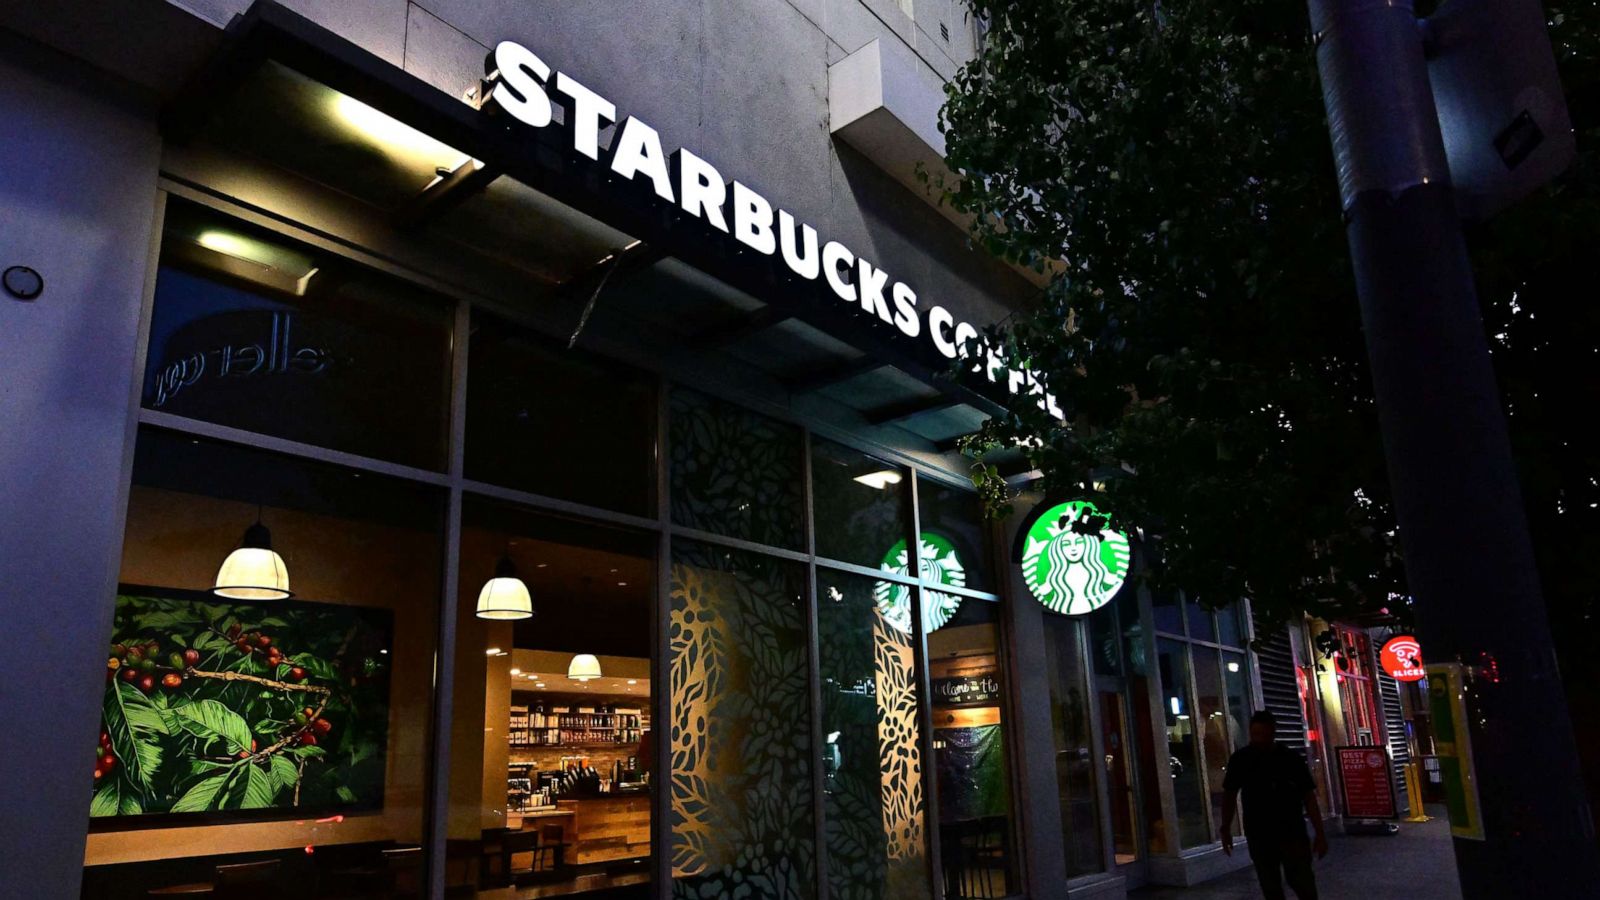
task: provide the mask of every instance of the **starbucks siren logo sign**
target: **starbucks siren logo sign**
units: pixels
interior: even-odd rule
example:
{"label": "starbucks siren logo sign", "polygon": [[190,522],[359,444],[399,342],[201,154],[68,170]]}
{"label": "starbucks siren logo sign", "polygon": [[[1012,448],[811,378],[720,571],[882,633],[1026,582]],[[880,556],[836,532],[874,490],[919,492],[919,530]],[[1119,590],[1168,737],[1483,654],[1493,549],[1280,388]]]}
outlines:
{"label": "starbucks siren logo sign", "polygon": [[[924,581],[963,588],[966,583],[965,570],[953,545],[947,538],[932,532],[923,532],[920,541],[920,553]],[[874,592],[877,607],[891,626],[904,633],[911,633],[911,586],[896,582],[877,581]],[[961,603],[961,596],[931,590],[926,593],[923,614],[924,632],[929,633],[943,626],[954,616]],[[915,577],[916,573],[911,567],[905,539],[896,543],[885,556],[880,567],[882,571]]]}
{"label": "starbucks siren logo sign", "polygon": [[1032,594],[1045,606],[1055,612],[1068,615],[1080,615],[1094,611],[1110,601],[1125,582],[1130,562],[1130,545],[1126,535],[1104,526],[1107,517],[1088,501],[1072,501],[1052,506],[1034,520],[1027,530],[1022,559],[1023,578]]}

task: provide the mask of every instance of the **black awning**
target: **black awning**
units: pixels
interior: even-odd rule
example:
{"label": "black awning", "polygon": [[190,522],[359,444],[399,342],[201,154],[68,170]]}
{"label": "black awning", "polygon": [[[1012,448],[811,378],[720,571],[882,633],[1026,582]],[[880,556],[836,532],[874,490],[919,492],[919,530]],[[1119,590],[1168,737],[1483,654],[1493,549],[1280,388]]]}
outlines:
{"label": "black awning", "polygon": [[[168,140],[178,144],[199,138],[221,121],[245,122],[260,130],[267,145],[273,129],[288,128],[297,115],[306,129],[319,127],[304,117],[310,101],[293,95],[321,89],[353,100],[425,136],[442,148],[437,165],[426,165],[427,152],[407,161],[322,158],[317,162],[343,183],[331,185],[368,203],[399,228],[420,228],[505,178],[575,210],[593,223],[588,229],[637,238],[651,259],[675,258],[768,306],[745,321],[722,322],[713,333],[721,344],[783,334],[781,329],[810,328],[859,350],[848,357],[823,355],[792,372],[814,377],[833,367],[860,366],[869,381],[876,363],[911,376],[924,396],[900,397],[882,408],[858,408],[865,424],[890,422],[947,450],[952,437],[1000,410],[1006,387],[977,376],[951,379],[949,361],[937,354],[927,340],[910,340],[893,327],[852,312],[819,281],[808,281],[697,220],[683,217],[603,165],[571,150],[559,128],[532,129],[477,109],[473,95],[456,98],[271,0],[260,0],[230,24],[221,48],[164,110],[161,127]],[[557,283],[574,273],[555,272],[551,277]],[[291,141],[279,153],[293,155]]]}

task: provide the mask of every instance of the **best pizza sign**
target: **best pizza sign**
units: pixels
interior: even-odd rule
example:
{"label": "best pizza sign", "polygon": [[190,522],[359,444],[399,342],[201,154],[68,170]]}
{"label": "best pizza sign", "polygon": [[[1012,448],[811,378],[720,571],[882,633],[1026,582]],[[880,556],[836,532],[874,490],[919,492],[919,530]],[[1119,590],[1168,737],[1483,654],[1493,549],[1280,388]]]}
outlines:
{"label": "best pizza sign", "polygon": [[1380,662],[1384,670],[1397,681],[1414,682],[1424,679],[1426,674],[1417,639],[1409,635],[1399,635],[1392,638],[1383,645],[1380,654]]}

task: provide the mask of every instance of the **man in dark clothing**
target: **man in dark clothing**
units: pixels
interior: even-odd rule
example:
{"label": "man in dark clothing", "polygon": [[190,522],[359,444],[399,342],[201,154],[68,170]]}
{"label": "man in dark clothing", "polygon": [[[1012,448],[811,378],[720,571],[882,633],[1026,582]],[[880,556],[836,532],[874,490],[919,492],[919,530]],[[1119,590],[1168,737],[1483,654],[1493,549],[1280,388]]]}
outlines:
{"label": "man in dark clothing", "polygon": [[[1232,827],[1241,790],[1244,796],[1244,831],[1263,894],[1267,900],[1285,900],[1284,879],[1300,900],[1316,900],[1317,894],[1312,868],[1313,850],[1319,859],[1327,854],[1327,845],[1313,780],[1300,754],[1275,743],[1276,721],[1271,711],[1259,711],[1250,720],[1250,744],[1236,751],[1228,761],[1223,787],[1225,792],[1221,826],[1221,841],[1225,853],[1232,855],[1233,836]],[[1314,832],[1314,842],[1307,839],[1305,820],[1309,816]]]}

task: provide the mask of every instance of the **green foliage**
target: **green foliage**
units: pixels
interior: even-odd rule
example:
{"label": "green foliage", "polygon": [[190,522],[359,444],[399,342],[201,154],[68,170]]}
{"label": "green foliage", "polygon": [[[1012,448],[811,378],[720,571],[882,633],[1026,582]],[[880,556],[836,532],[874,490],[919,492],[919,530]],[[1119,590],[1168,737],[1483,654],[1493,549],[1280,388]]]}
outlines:
{"label": "green foliage", "polygon": [[96,786],[90,814],[95,817],[296,807],[326,808],[381,800],[384,781],[388,683],[385,629],[376,627],[368,610],[303,603],[214,604],[181,599],[119,595],[103,711],[104,737],[96,759]]}
{"label": "green foliage", "polygon": [[[987,457],[1020,446],[1053,494],[1079,498],[1103,482],[1099,506],[1114,511],[1119,527],[1160,536],[1150,576],[1215,604],[1246,595],[1270,622],[1306,611],[1332,616],[1386,608],[1405,617],[1405,589],[1305,4],[1272,0],[1215,0],[1171,5],[1133,0],[973,0],[971,7],[990,24],[980,54],[950,85],[943,115],[949,163],[967,177],[947,187],[949,203],[975,216],[974,240],[998,254],[1053,274],[1037,305],[985,338],[1043,374],[1072,420],[1063,427],[1021,400],[969,442],[975,482],[998,511],[1007,489]],[[1534,281],[1543,281],[1549,305],[1567,305],[1541,273],[1560,255],[1571,267],[1600,230],[1592,163],[1587,148],[1579,172],[1495,224],[1473,247],[1492,334],[1503,330],[1496,313],[1519,289],[1529,310]],[[1594,10],[1551,13],[1568,90],[1595,85]],[[1517,430],[1539,386],[1517,379],[1526,347],[1502,346],[1496,357]],[[1536,518],[1564,490],[1572,494],[1595,460],[1567,458],[1556,486],[1542,466],[1529,494]],[[1550,451],[1572,418],[1548,402],[1536,405],[1551,429],[1530,441]]]}
{"label": "green foliage", "polygon": [[[1036,308],[990,338],[1043,374],[1072,419],[1063,427],[1023,402],[990,424],[970,447],[978,453],[1022,445],[1050,491],[1076,498],[1101,482],[1118,527],[1159,534],[1160,562],[1149,574],[1217,604],[1248,594],[1269,617],[1300,609],[1382,607],[1401,588],[1382,462],[1305,8],[1271,0],[1219,0],[1170,6],[1132,0],[1063,0],[1023,3],[977,0],[973,7],[992,24],[979,58],[952,82],[944,115],[952,167],[969,174],[949,195],[956,208],[978,214],[975,237],[993,251],[1030,266],[1064,259]],[[974,475],[993,501],[1001,493],[992,468]]]}

